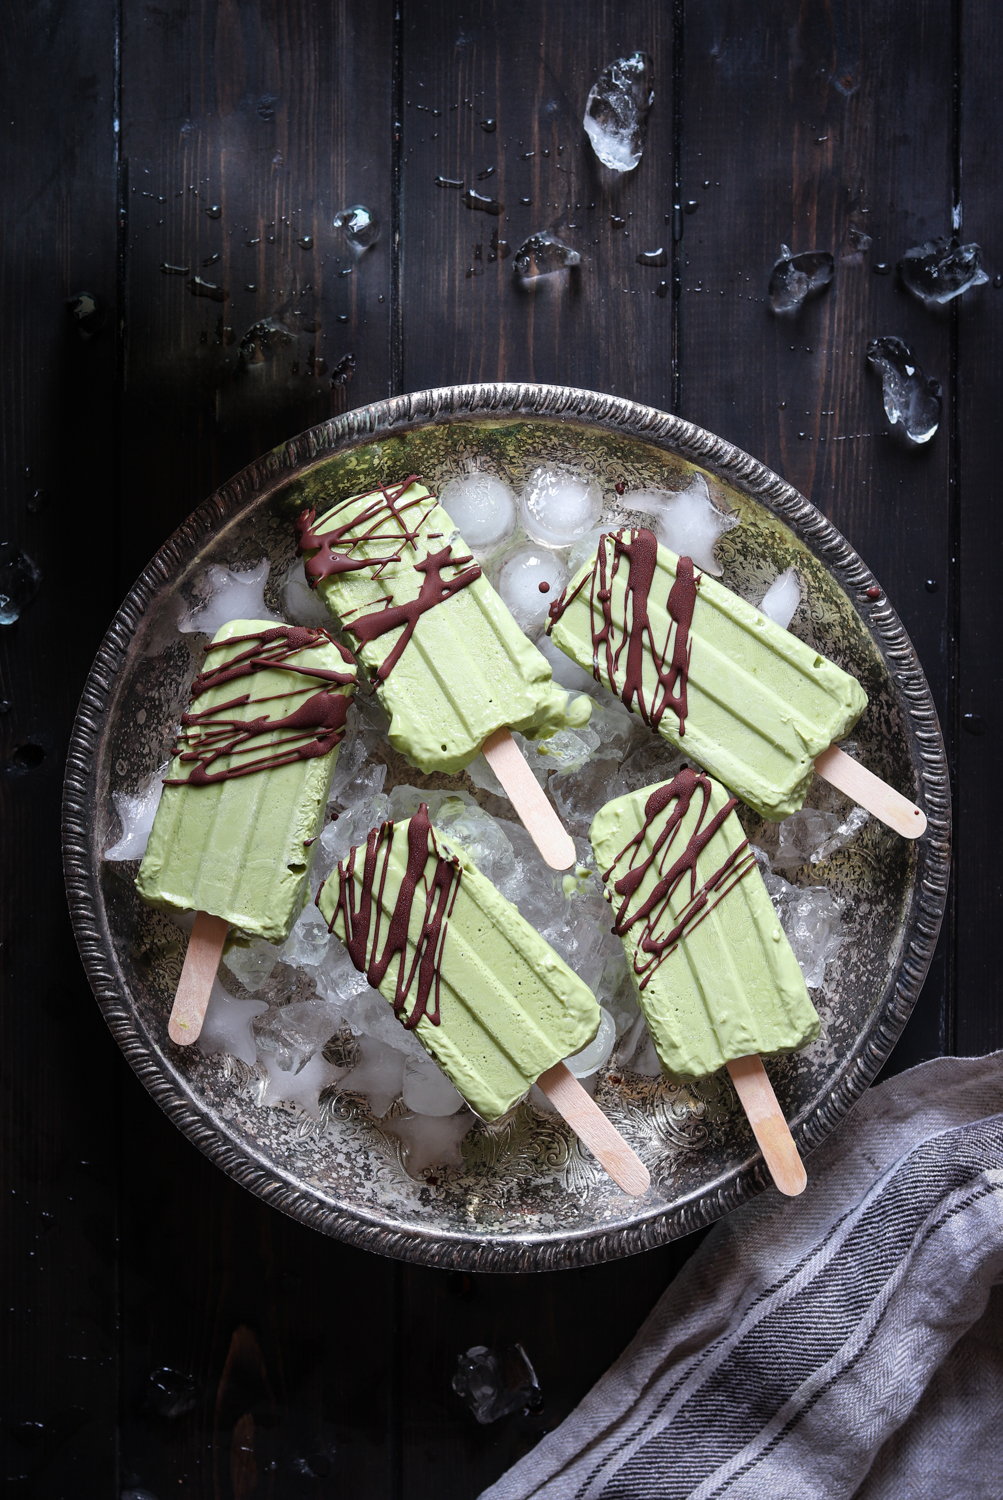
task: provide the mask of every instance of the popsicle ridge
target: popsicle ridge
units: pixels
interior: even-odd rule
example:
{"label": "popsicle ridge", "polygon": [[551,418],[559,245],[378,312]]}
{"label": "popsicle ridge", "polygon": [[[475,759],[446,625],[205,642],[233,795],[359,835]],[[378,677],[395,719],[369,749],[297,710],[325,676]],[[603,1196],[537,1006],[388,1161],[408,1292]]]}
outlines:
{"label": "popsicle ridge", "polygon": [[[730,850],[724,862],[698,885],[697,860],[737,805],[737,799],[731,798],[707,820],[713,787],[707,774],[684,767],[672,781],[656,788],[644,805],[644,822],[602,875],[608,898],[615,907],[611,892],[622,898],[616,911],[613,931],[621,937],[639,922],[642,930],[632,959],[639,990],[644,990],[655,971],[676,948],[687,933],[700,924],[756,864],[746,839]],[[681,852],[675,851],[682,825],[697,793],[701,799],[696,821]],[[690,896],[673,923],[669,913],[670,903],[688,876],[690,884]],[[652,869],[657,879],[647,895],[632,906],[632,900]],[[649,834],[663,813],[671,809],[658,831],[649,839]],[[625,860],[625,873],[610,881]]]}

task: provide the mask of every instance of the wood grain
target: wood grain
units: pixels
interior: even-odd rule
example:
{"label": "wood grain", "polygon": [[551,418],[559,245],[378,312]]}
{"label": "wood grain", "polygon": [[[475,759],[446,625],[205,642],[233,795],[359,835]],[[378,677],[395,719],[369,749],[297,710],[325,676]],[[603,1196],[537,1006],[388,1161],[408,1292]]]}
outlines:
{"label": "wood grain", "polygon": [[230,925],[223,919],[203,912],[197,912],[189,940],[182,970],[168,1023],[168,1035],[178,1045],[187,1046],[196,1042],[201,1032],[212,989]]}
{"label": "wood grain", "polygon": [[728,1061],[727,1070],[774,1182],[779,1191],[787,1196],[799,1196],[807,1186],[807,1175],[761,1058],[754,1054]]}
{"label": "wood grain", "polygon": [[835,745],[831,745],[814,762],[816,773],[903,837],[911,840],[921,837],[926,830],[927,820],[921,809]]}
{"label": "wood grain", "polygon": [[509,731],[504,728],[494,732],[482,746],[482,752],[504,789],[511,803],[546,863],[554,870],[569,870],[576,859],[574,844]]}
{"label": "wood grain", "polygon": [[646,1168],[592,1098],[563,1062],[559,1062],[537,1078],[537,1085],[617,1184],[630,1196],[642,1196],[650,1187],[650,1177]]}

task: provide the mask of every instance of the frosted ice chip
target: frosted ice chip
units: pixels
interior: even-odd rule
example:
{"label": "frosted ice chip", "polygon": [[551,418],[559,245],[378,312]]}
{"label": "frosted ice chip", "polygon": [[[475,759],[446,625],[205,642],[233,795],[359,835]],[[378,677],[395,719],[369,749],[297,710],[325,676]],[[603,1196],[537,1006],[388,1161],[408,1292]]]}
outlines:
{"label": "frosted ice chip", "polygon": [[762,612],[782,629],[787,629],[801,599],[801,588],[796,574],[793,568],[787,568],[768,588],[759,607]]}
{"label": "frosted ice chip", "polygon": [[616,1040],[616,1028],[614,1020],[608,1011],[601,1005],[600,1010],[601,1020],[596,1036],[591,1043],[574,1055],[565,1059],[566,1065],[575,1078],[583,1079],[597,1072],[609,1058]]}
{"label": "frosted ice chip", "polygon": [[334,216],[333,227],[341,229],[348,244],[357,251],[361,252],[376,243],[380,234],[380,221],[372,211],[363,205],[357,204],[340,211]]}
{"label": "frosted ice chip", "polygon": [[603,165],[619,172],[634,170],[641,158],[648,114],[654,99],[651,83],[652,58],[643,52],[636,52],[630,56],[617,59],[605,68],[589,93],[583,123],[597,157]]}
{"label": "frosted ice chip", "polygon": [[554,546],[565,546],[573,543],[598,522],[602,507],[602,492],[594,480],[540,467],[533,472],[520,498],[520,517],[529,536]]}
{"label": "frosted ice chip", "polygon": [[163,788],[163,778],[166,774],[169,762],[164,762],[153,774],[142,782],[135,793],[112,791],[112,800],[121,823],[121,833],[117,842],[104,852],[103,859],[111,861],[139,859],[144,855]]}
{"label": "frosted ice chip", "polygon": [[207,569],[208,596],[203,604],[182,612],[177,628],[183,633],[202,633],[212,636],[225,624],[234,619],[269,620],[279,624],[284,623],[278,616],[266,609],[263,595],[270,568],[269,559],[262,559],[258,564],[238,572],[224,566],[212,565]]}
{"label": "frosted ice chip", "polygon": [[831,283],[834,273],[834,259],[832,253],[813,251],[794,255],[787,245],[781,245],[781,255],[775,264],[769,281],[768,294],[773,312],[781,314],[796,313],[808,297],[818,294]]}
{"label": "frosted ice chip", "polygon": [[680,556],[690,556],[699,570],[719,577],[723,570],[715,555],[715,545],[719,537],[739,524],[739,517],[733,512],[722,511],[712,501],[706,480],[702,474],[695,472],[686,488],[678,492],[660,491],[638,491],[625,496],[625,503],[633,509],[652,515],[654,532],[659,542]]}
{"label": "frosted ice chip", "polygon": [[897,266],[899,278],[911,293],[928,306],[943,305],[971,288],[986,284],[990,279],[981,266],[981,248],[976,242],[961,246],[957,236],[930,241],[907,251]]}
{"label": "frosted ice chip", "polygon": [[939,381],[925,376],[909,347],[898,337],[886,336],[871,341],[867,348],[867,360],[882,376],[884,410],[892,427],[898,427],[908,440],[918,445],[930,441],[937,431],[942,411],[942,391]]}
{"label": "frosted ice chip", "polygon": [[475,1118],[465,1106],[461,1112],[447,1117],[413,1114],[395,1117],[385,1121],[383,1127],[386,1132],[395,1136],[402,1142],[405,1168],[411,1177],[418,1178],[429,1168],[463,1165],[461,1142],[474,1126]]}
{"label": "frosted ice chip", "polygon": [[551,233],[536,233],[528,238],[517,250],[513,259],[513,273],[519,283],[527,290],[533,289],[538,282],[559,272],[580,266],[581,258],[579,252]]}
{"label": "frosted ice chip", "polygon": [[303,559],[298,559],[293,565],[280,587],[280,595],[284,612],[287,618],[295,624],[313,628],[334,629],[332,618],[319,595],[311,588],[306,579]]}
{"label": "frosted ice chip", "polygon": [[256,1045],[252,1033],[252,1021],[267,1010],[269,1006],[259,1001],[238,1000],[228,994],[217,977],[213,983],[204,1020],[196,1045],[204,1055],[228,1054],[253,1067],[256,1060]]}
{"label": "frosted ice chip", "polygon": [[449,481],[440,492],[439,501],[460,533],[465,543],[476,552],[493,547],[505,539],[515,527],[516,517],[515,499],[509,486],[493,475],[477,472]]}
{"label": "frosted ice chip", "polygon": [[498,575],[498,592],[519,625],[528,635],[535,636],[542,630],[547,618],[550,604],[560,597],[568,580],[567,570],[559,558],[552,553],[538,546],[529,545],[518,548],[506,559]]}
{"label": "frosted ice chip", "polygon": [[419,1057],[408,1057],[405,1063],[402,1091],[403,1101],[406,1107],[417,1114],[432,1117],[443,1117],[453,1115],[462,1107],[464,1102],[460,1093],[428,1054]]}

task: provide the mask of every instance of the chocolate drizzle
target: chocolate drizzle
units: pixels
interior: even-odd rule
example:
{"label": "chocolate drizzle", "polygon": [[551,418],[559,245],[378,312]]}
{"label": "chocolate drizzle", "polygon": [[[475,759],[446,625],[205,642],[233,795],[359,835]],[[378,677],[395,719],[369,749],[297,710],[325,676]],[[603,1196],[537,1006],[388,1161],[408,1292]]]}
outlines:
{"label": "chocolate drizzle", "polygon": [[[435,495],[418,496],[406,501],[403,497],[412,484],[423,482],[412,474],[393,487],[382,486],[371,492],[371,500],[346,523],[319,534],[314,528],[315,510],[305,510],[296,522],[299,553],[314,552],[304,563],[308,580],[314,589],[322,579],[337,574],[368,569],[374,582],[392,564],[400,564],[405,546],[416,554],[422,527],[437,503]],[[379,608],[344,624],[344,630],[365,644],[394,629],[404,626],[401,636],[374,674],[373,681],[385,681],[408,645],[421,616],[479,578],[482,571],[470,555],[453,557],[452,544],[419,557],[412,565],[422,579],[417,598],[397,606],[389,593]],[[385,543],[395,548],[386,555],[362,558],[352,555],[357,547]],[[446,567],[462,570],[446,581],[442,575]],[[337,514],[347,501],[327,513],[326,520]],[[424,540],[440,539],[441,533],[428,534]],[[407,516],[418,507],[418,518]]]}
{"label": "chocolate drizzle", "polygon": [[[732,798],[706,822],[713,784],[705,773],[684,767],[672,781],[656,788],[645,805],[645,822],[603,874],[605,893],[615,911],[614,932],[622,936],[640,922],[643,931],[632,963],[642,991],[655,971],[689,932],[699,925],[755,865],[755,858],[744,839],[719,868],[697,887],[697,862],[700,855],[734,810],[738,799]],[[684,848],[677,856],[674,847],[682,824],[698,792],[702,799],[695,827]],[[690,895],[678,919],[670,926],[670,901],[688,876]],[[653,866],[657,876],[656,883],[647,897],[631,911],[630,902]],[[662,829],[655,838],[651,852],[644,854],[644,840],[653,823],[674,803]],[[627,871],[611,884],[611,877],[626,857]],[[622,897],[618,907],[614,896]]]}
{"label": "chocolate drizzle", "polygon": [[[255,707],[299,696],[312,682],[322,685],[291,712],[274,717],[264,712],[250,718],[233,714],[253,700],[248,692],[197,712],[191,705],[182,717],[179,736],[172,753],[192,768],[187,776],[166,779],[165,785],[205,786],[295,762],[329,754],[343,737],[350,697],[337,690],[357,680],[351,655],[321,629],[277,625],[246,636],[234,636],[206,647],[206,657],[225,648],[244,646],[244,650],[214,666],[208,663],[192,684],[190,704],[194,705],[203,694],[262,671],[275,670],[292,674],[288,689],[254,700]],[[293,660],[303,650],[335,645],[349,669],[343,672]],[[217,771],[210,768],[224,756],[230,762]]]}
{"label": "chocolate drizzle", "polygon": [[[677,716],[679,736],[684,736],[687,711],[687,686],[691,649],[690,630],[700,576],[695,573],[692,558],[678,557],[675,579],[665,602],[670,626],[664,643],[656,642],[648,611],[649,596],[656,575],[658,544],[655,535],[646,528],[605,534],[600,540],[594,568],[569,595],[565,594],[550,606],[548,632],[589,582],[593,652],[593,677],[602,683],[601,664],[611,689],[655,730],[669,707]],[[614,627],[612,599],[613,585],[625,558],[627,563],[622,622]],[[646,701],[642,682],[646,646],[658,681],[650,704]],[[611,560],[604,543],[613,542]]]}
{"label": "chocolate drizzle", "polygon": [[[370,831],[365,847],[361,887],[354,876],[360,848],[355,847],[337,869],[338,895],[329,928],[331,932],[340,912],[345,930],[344,942],[353,963],[375,989],[379,987],[395,957],[399,957],[393,1009],[406,1029],[414,1030],[424,1015],[434,1025],[440,1025],[440,969],[448,924],[458,892],[463,867],[455,857],[440,855],[425,802],[408,823],[408,860],[382,947],[383,900],[395,830],[392,820]],[[412,910],[420,884],[424,890],[424,918],[414,945],[414,956],[408,964],[407,943]],[[403,1015],[415,989],[410,1015]],[[427,1006],[434,987],[434,1008]]]}

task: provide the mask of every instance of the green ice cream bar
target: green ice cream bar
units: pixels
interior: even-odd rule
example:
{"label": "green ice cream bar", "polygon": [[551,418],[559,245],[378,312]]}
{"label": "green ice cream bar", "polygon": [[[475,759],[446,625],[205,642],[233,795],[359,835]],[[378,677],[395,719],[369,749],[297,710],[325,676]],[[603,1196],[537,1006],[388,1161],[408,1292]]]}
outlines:
{"label": "green ice cream bar", "polygon": [[283,943],[304,904],[314,842],[320,828],[357,673],[350,655],[322,630],[237,619],[221,627],[206,652],[206,661],[192,688],[136,886],[142,898],[159,907],[200,911],[225,919],[241,934]]}
{"label": "green ice cream bar", "polygon": [[704,773],[686,767],[671,781],[637,791],[606,804],[595,817],[589,833],[615,918],[614,931],[621,937],[651,1036],[664,1069],[681,1077],[704,1077],[738,1056],[795,1051],[817,1036],[820,1026],[799,966],[778,919],[727,791]]}
{"label": "green ice cream bar", "polygon": [[556,644],[663,735],[769,821],[780,821],[801,807],[812,779],[814,758],[848,733],[866,706],[867,698],[855,679],[709,576],[696,574],[692,561],[658,545],[652,531],[638,528],[604,535],[596,556],[584,566],[552,609],[551,633]]}
{"label": "green ice cream bar", "polygon": [[354,848],[321,888],[316,901],[330,928],[345,944],[354,964],[392,1005],[404,1027],[411,1029],[478,1115],[496,1120],[518,1101],[544,1071],[588,1044],[597,1032],[601,1014],[594,995],[463,852],[438,844],[424,803],[412,819],[371,830],[366,845]]}
{"label": "green ice cream bar", "polygon": [[306,573],[371,677],[390,720],[389,740],[423,771],[458,772],[475,758],[485,740],[500,727],[515,728],[531,738],[547,737],[570,723],[584,723],[591,709],[588,699],[577,698],[569,713],[567,693],[553,684],[549,663],[523,633],[468,551],[449,517],[421,479],[411,475],[399,483],[349,497],[317,519],[313,510],[302,513],[297,523],[300,551],[306,555]]}

